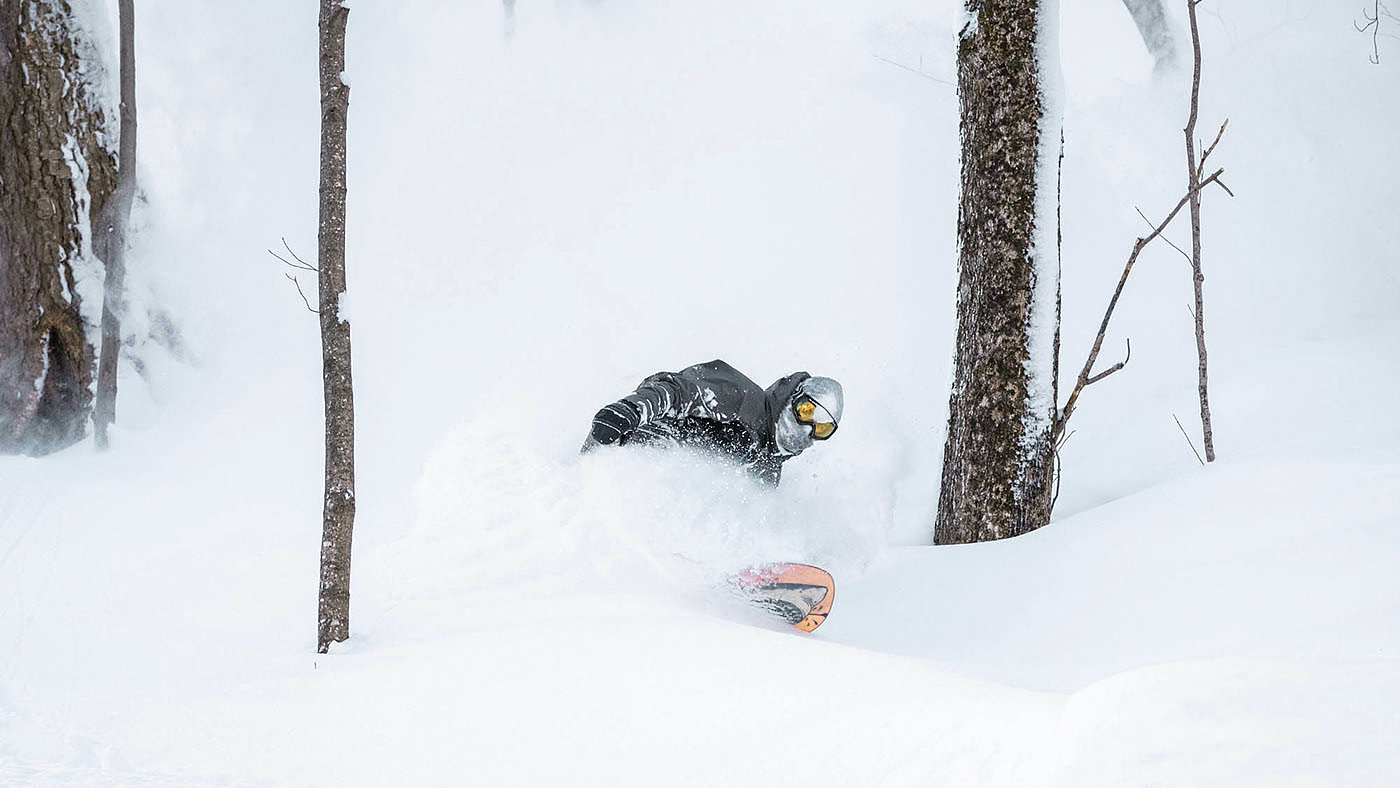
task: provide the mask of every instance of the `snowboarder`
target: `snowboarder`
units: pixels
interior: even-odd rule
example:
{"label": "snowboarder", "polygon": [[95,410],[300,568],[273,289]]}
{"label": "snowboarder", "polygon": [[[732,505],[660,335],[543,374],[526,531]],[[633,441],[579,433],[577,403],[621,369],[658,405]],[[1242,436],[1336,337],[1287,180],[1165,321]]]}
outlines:
{"label": "snowboarder", "polygon": [[637,445],[686,446],[708,452],[742,467],[764,484],[777,486],[783,464],[818,441],[830,438],[836,430],[843,410],[843,391],[837,380],[797,372],[781,378],[765,390],[725,362],[717,360],[685,368],[680,373],[661,372],[648,377],[633,393],[597,411],[581,452],[587,453],[603,445]]}

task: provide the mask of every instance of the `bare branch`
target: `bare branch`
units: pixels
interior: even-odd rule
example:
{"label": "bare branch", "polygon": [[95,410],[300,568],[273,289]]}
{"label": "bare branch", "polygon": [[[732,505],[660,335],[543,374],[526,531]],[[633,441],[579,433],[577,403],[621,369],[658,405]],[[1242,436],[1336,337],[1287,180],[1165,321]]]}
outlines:
{"label": "bare branch", "polygon": [[1059,451],[1068,441],[1073,435],[1077,433],[1077,430],[1073,430],[1060,437],[1055,445],[1056,451]]}
{"label": "bare branch", "polygon": [[1228,117],[1222,124],[1213,142],[1204,151],[1199,162],[1197,169],[1197,176],[1198,178],[1203,174],[1206,161],[1219,143],[1229,123]]}
{"label": "bare branch", "polygon": [[1127,353],[1124,360],[1116,364],[1102,372],[1088,379],[1085,383],[1086,387],[1095,383],[1124,368],[1130,359],[1131,355],[1131,346],[1130,339],[1127,339]]}
{"label": "bare branch", "polygon": [[1189,189],[1161,223],[1154,227],[1149,235],[1137,239],[1108,305],[1097,335],[1084,366],[1068,399],[1059,414],[1052,429],[1052,443],[1063,432],[1083,390],[1087,385],[1104,340],[1107,328],[1132,268],[1144,248],[1163,233],[1165,229],[1193,196],[1212,183],[1217,183],[1224,170],[1220,168]]}
{"label": "bare branch", "polygon": [[315,267],[308,264],[301,260],[292,249],[284,237],[280,237],[284,247],[291,256],[302,266],[312,270],[317,270]]}
{"label": "bare branch", "polygon": [[294,263],[284,258],[275,252],[268,250],[269,254],[290,267],[315,273],[319,273],[319,269],[301,260],[291,248],[284,237],[281,240],[287,252],[296,262]]}
{"label": "bare branch", "polygon": [[[1189,254],[1188,254],[1173,242],[1164,233],[1162,240],[1182,255],[1189,264],[1192,262]],[[1141,210],[1142,209],[1134,207],[1137,212],[1150,227],[1153,226],[1150,220]]]}
{"label": "bare branch", "polygon": [[1373,51],[1367,58],[1372,64],[1379,65],[1378,37],[1380,29],[1380,22],[1382,15],[1395,21],[1396,17],[1378,0],[1374,0],[1373,7],[1369,13],[1363,8],[1362,12],[1363,16],[1367,21],[1367,25],[1360,25],[1354,21],[1353,24],[1357,32],[1364,33],[1370,29],[1372,37]]}
{"label": "bare branch", "polygon": [[1164,234],[1161,239],[1184,257],[1189,265],[1191,262],[1190,254],[1187,253],[1172,241]]}
{"label": "bare branch", "polygon": [[[301,270],[319,274],[320,272],[318,268],[307,263],[300,258],[290,246],[283,236],[282,241],[284,247],[293,260],[288,260],[272,250],[267,250],[269,254],[292,269]],[[307,309],[318,316],[320,312],[316,309],[311,307],[308,299],[300,286],[299,280],[294,276],[284,272],[286,278],[293,282]]]}
{"label": "bare branch", "polygon": [[307,309],[313,313],[318,315],[321,313],[310,306],[309,301],[302,290],[296,277],[284,272],[284,276],[293,282]]}
{"label": "bare branch", "polygon": [[1199,463],[1204,466],[1205,462],[1201,458],[1189,436],[1174,413],[1172,414],[1173,418],[1181,432],[1186,439],[1188,444]]}
{"label": "bare branch", "polygon": [[943,85],[955,87],[955,83],[935,77],[921,70],[897,62],[879,55],[874,55],[875,58],[882,61],[911,72],[917,75]]}
{"label": "bare branch", "polygon": [[1055,464],[1054,469],[1054,475],[1055,481],[1051,504],[1052,511],[1057,501],[1062,481],[1063,465],[1060,453],[1062,448],[1075,433],[1077,431],[1070,431],[1069,433],[1062,435],[1052,443],[1053,460]]}
{"label": "bare branch", "polygon": [[288,266],[295,269],[300,269],[301,267],[286,259],[269,249],[267,250],[269,254],[279,261]]}

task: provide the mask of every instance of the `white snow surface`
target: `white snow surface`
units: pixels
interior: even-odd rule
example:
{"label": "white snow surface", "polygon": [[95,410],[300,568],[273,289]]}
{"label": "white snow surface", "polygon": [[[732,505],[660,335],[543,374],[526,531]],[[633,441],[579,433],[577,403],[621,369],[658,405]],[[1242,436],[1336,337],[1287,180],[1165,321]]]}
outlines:
{"label": "white snow surface", "polygon": [[[1064,483],[1051,526],[1003,543],[931,548],[951,356],[958,142],[955,90],[878,58],[951,80],[960,8],[912,1],[521,4],[508,42],[499,3],[352,3],[348,278],[354,290],[358,500],[350,641],[314,654],[322,449],[318,326],[267,249],[315,250],[317,138],[315,5],[252,0],[236,4],[148,4],[138,22],[143,184],[150,201],[129,262],[136,287],[158,288],[182,327],[188,362],[150,360],[145,383],[125,367],[112,451],[81,445],[47,459],[0,458],[0,784],[903,785],[1383,785],[1400,775],[1400,461],[1397,211],[1399,47],[1373,66],[1350,9],[1300,1],[1208,0],[1200,6],[1205,57],[1201,129],[1231,124],[1215,155],[1237,197],[1207,194],[1203,261],[1218,463],[1199,467],[1172,415],[1199,444],[1188,265],[1166,245],[1146,251],[1129,281],[1103,355],[1133,337],[1132,363],[1085,394],[1063,453]],[[1182,194],[1186,73],[1154,84],[1150,60],[1120,3],[1062,4],[1064,123],[1064,376],[1081,364],[1133,239]],[[702,460],[648,452],[576,454],[592,413],[650,373],[721,357],[765,384],[798,368],[841,380],[849,402],[839,435],[791,461],[775,494]],[[727,572],[770,560],[817,562],[838,578],[832,618],[811,636],[771,623],[716,589]]]}

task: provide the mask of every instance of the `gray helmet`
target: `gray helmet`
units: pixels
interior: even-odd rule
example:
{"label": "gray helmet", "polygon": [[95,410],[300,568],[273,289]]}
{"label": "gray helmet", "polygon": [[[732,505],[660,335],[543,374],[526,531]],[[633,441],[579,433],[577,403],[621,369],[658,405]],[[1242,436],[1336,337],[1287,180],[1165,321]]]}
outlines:
{"label": "gray helmet", "polygon": [[780,451],[789,455],[799,454],[818,440],[829,438],[835,431],[842,416],[844,401],[842,386],[833,379],[825,377],[810,377],[800,383],[789,400],[779,414],[775,429],[775,440]]}

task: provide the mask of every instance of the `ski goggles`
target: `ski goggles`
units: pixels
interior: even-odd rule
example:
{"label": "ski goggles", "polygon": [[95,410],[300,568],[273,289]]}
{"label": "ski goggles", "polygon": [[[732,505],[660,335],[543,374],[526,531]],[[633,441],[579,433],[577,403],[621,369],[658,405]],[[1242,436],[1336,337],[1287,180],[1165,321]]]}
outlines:
{"label": "ski goggles", "polygon": [[810,397],[804,396],[799,398],[794,402],[793,409],[796,418],[799,423],[811,425],[813,429],[812,433],[814,440],[824,440],[830,438],[836,430],[838,425],[829,412]]}

